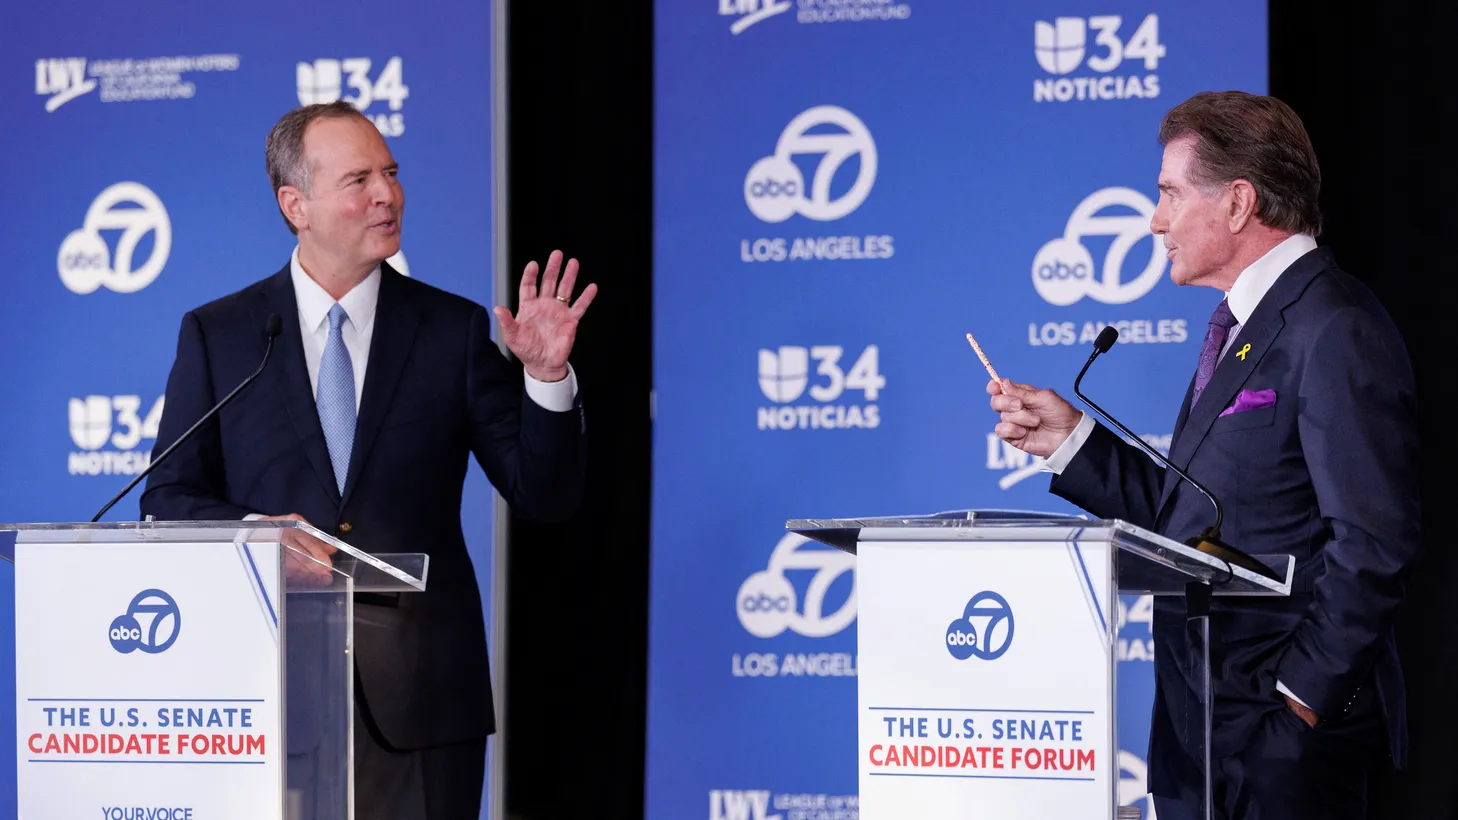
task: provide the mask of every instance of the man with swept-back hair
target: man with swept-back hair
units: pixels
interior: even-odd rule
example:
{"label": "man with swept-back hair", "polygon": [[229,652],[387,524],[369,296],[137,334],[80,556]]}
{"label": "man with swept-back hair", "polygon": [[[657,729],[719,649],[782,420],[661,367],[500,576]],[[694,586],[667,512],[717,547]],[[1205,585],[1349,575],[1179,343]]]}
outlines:
{"label": "man with swept-back hair", "polygon": [[[1151,231],[1163,238],[1175,284],[1208,286],[1224,293],[1209,322],[1172,438],[1170,458],[1225,502],[1224,538],[1248,554],[1294,554],[1296,562],[1290,598],[1215,597],[1210,609],[1214,723],[1210,752],[1216,816],[1236,820],[1364,819],[1368,772],[1389,757],[1401,766],[1406,750],[1405,691],[1392,628],[1408,571],[1419,551],[1418,450],[1414,379],[1404,344],[1386,312],[1367,288],[1338,268],[1331,251],[1318,247],[1320,173],[1310,141],[1296,113],[1276,98],[1233,92],[1199,94],[1168,111],[1158,135],[1165,149]],[[1215,512],[1201,494],[1051,391],[1006,381],[988,383],[999,437],[1047,461],[1052,491],[1100,517],[1123,519],[1183,542],[1212,524]],[[1203,718],[1181,599],[1161,597],[1155,603],[1156,689],[1150,744],[1150,786],[1160,820],[1203,817],[1200,733]]]}
{"label": "man with swept-back hair", "polygon": [[[385,262],[399,251],[404,199],[397,164],[376,127],[349,104],[339,102],[298,108],[278,121],[266,140],[265,161],[278,209],[299,242],[290,260],[272,276],[184,315],[157,445],[159,453],[257,367],[265,348],[264,326],[272,313],[284,319],[272,361],[258,380],[150,476],[140,510],[163,520],[296,518],[369,552],[426,552],[431,561],[424,593],[356,599],[353,656],[356,671],[354,817],[371,820],[474,820],[479,816],[487,737],[495,727],[480,595],[460,523],[463,484],[472,456],[517,513],[557,520],[573,512],[582,493],[586,430],[568,353],[597,285],[588,285],[573,303],[577,263],[553,252],[540,279],[535,261],[524,272],[517,314],[495,307],[505,342],[523,366],[511,368],[490,338],[490,315],[482,306],[403,276]],[[293,560],[287,569],[301,582],[330,579],[330,550],[315,538],[305,540],[316,562]],[[346,816],[336,788],[293,812],[319,820]],[[309,762],[293,733],[289,736],[291,778]],[[288,688],[307,685],[307,675],[294,675]]]}

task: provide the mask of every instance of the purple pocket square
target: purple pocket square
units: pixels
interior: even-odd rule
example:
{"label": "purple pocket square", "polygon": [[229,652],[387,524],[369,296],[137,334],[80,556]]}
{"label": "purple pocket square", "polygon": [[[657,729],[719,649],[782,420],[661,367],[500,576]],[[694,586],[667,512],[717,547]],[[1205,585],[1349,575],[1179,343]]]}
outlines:
{"label": "purple pocket square", "polygon": [[1220,413],[1219,418],[1238,413],[1262,409],[1276,406],[1276,392],[1272,389],[1265,389],[1256,391],[1242,390],[1237,396],[1234,402]]}

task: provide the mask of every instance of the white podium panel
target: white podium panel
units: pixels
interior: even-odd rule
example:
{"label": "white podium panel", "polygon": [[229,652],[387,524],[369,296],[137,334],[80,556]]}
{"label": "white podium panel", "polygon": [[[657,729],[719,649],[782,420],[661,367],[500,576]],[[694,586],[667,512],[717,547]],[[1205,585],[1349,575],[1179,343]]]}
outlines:
{"label": "white podium panel", "polygon": [[20,818],[146,818],[160,820],[270,820],[282,817],[282,765],[279,555],[278,543],[237,544],[233,550],[213,544],[114,544],[17,545],[15,550],[18,782]]}
{"label": "white podium panel", "polygon": [[1018,820],[1108,820],[1112,815],[1118,771],[1112,706],[1114,589],[1108,541],[1045,543],[989,540],[955,543],[932,541],[862,541],[858,547],[858,590],[860,610],[877,614],[859,622],[859,780],[863,820],[995,818]]}
{"label": "white podium panel", "polygon": [[862,820],[993,818],[1000,820],[1114,820],[1138,809],[1117,806],[1118,758],[1115,712],[1117,593],[1183,596],[1186,606],[1189,698],[1199,711],[1189,717],[1203,727],[1190,753],[1203,762],[1204,818],[1211,817],[1211,778],[1207,753],[1211,716],[1209,605],[1211,596],[1284,596],[1290,593],[1294,561],[1290,555],[1255,556],[1230,563],[1223,557],[1116,520],[1100,521],[1035,512],[962,510],[923,516],[846,519],[798,519],[787,522],[787,529],[858,556],[858,708],[860,813]]}
{"label": "white podium panel", "polygon": [[[29,820],[349,820],[353,817],[353,604],[355,592],[408,594],[425,590],[430,558],[421,552],[373,556],[301,522],[289,521],[149,522],[0,524],[0,567],[14,563],[18,816]],[[327,563],[312,557],[333,548]]]}

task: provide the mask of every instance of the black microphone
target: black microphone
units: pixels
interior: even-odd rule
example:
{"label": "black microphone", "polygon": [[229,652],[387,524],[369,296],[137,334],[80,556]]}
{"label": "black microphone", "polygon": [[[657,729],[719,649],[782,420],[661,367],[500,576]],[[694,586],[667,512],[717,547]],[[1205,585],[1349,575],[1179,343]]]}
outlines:
{"label": "black microphone", "polygon": [[267,317],[265,329],[267,344],[264,356],[257,370],[234,389],[180,436],[177,440],[155,459],[100,510],[96,514],[90,521],[96,522],[113,506],[129,493],[133,488],[162,463],[183,443],[196,433],[202,425],[214,416],[262,373],[268,362],[276,339],[282,329],[282,320],[279,314],[271,314]]}
{"label": "black microphone", "polygon": [[1094,350],[1074,381],[1074,393],[1101,417],[1127,436],[1142,450],[1205,495],[1214,506],[1216,515],[1214,524],[1199,535],[1186,541],[1186,545],[1279,583],[1281,579],[1268,567],[1242,551],[1220,540],[1220,530],[1223,517],[1222,504],[1209,489],[1195,480],[1105,411],[1080,391],[1082,379],[1096,358],[1111,349],[1120,334],[1114,326],[1106,326],[1094,342]]}

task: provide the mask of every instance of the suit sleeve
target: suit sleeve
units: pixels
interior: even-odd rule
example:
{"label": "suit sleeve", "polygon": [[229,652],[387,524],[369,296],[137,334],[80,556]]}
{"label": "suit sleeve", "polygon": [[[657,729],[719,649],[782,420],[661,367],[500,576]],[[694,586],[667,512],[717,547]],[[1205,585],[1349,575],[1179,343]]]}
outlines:
{"label": "suit sleeve", "polygon": [[[215,417],[150,474],[140,504],[142,515],[154,515],[159,520],[237,520],[254,511],[226,502],[226,486],[219,429]],[[183,317],[175,362],[168,377],[163,413],[153,453],[154,460],[175,441],[216,403],[205,340],[200,321],[194,313],[190,312]]]}
{"label": "suit sleeve", "polygon": [[1165,470],[1141,451],[1121,439],[1103,425],[1096,425],[1092,433],[1062,472],[1054,477],[1050,489],[1053,493],[1101,518],[1117,518],[1147,529],[1154,529]]}
{"label": "suit sleeve", "polygon": [[471,431],[471,449],[488,477],[516,513],[541,521],[561,521],[576,511],[581,499],[585,473],[586,451],[585,419],[580,394],[567,411],[556,412],[543,408],[524,393],[520,372],[507,361],[490,337],[490,318],[485,309],[478,306],[472,314],[468,336],[468,396]]}
{"label": "suit sleeve", "polygon": [[1354,308],[1335,313],[1315,339],[1300,385],[1298,427],[1321,516],[1330,537],[1315,559],[1321,562],[1311,602],[1277,666],[1277,677],[1320,715],[1337,714],[1367,676],[1392,629],[1408,571],[1420,552],[1419,491],[1419,451],[1414,380],[1406,351],[1394,327]]}

